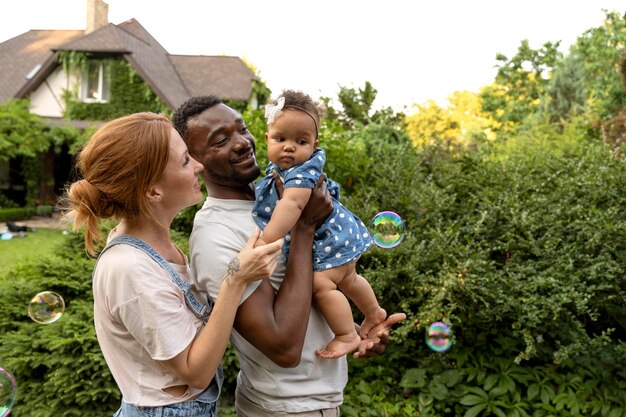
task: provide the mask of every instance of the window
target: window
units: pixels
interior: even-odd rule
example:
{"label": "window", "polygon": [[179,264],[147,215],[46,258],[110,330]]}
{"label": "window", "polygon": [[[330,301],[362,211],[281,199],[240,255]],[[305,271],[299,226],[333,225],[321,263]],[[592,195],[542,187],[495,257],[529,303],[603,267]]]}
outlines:
{"label": "window", "polygon": [[109,67],[105,61],[92,61],[88,63],[86,71],[83,75],[82,86],[82,100],[86,102],[106,102],[109,98]]}

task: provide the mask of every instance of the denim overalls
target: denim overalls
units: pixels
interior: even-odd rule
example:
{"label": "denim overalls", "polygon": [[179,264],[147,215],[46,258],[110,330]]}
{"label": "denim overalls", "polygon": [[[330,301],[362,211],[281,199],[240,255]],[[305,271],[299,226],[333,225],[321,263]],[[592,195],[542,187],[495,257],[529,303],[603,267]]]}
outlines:
{"label": "denim overalls", "polygon": [[[220,393],[224,377],[221,364],[217,370],[216,374],[208,388],[199,395],[196,399],[164,406],[150,407],[139,407],[128,404],[123,401],[119,410],[115,413],[113,417],[217,417],[217,400]],[[145,242],[131,236],[124,235],[113,238],[100,253],[98,258],[111,247],[118,244],[124,244],[132,246],[145,252],[167,272],[173,282],[181,289],[185,296],[187,306],[206,324],[213,306],[213,301],[207,297],[208,306],[198,301],[191,291],[190,284],[182,280],[167,261]]]}

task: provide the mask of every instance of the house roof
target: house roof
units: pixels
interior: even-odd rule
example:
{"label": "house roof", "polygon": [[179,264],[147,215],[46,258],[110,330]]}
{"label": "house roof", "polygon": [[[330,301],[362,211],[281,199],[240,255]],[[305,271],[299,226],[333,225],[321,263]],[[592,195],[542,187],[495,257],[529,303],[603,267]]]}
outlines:
{"label": "house roof", "polygon": [[[134,18],[117,25],[109,24],[88,34],[83,31],[51,30],[32,30],[0,44],[0,103],[14,97],[26,97],[30,92],[34,91],[59,64],[56,57],[56,51],[75,51],[123,55],[154,92],[173,111],[191,96],[214,94],[225,100],[248,100],[251,96],[254,74],[239,57],[208,56],[190,56],[170,55]],[[32,70],[40,65],[37,71]]]}
{"label": "house roof", "polygon": [[27,76],[33,76],[32,72],[38,65],[42,65],[54,55],[50,49],[84,35],[84,31],[80,30],[32,30],[0,44],[0,104],[12,98],[19,97],[18,93],[28,80]]}

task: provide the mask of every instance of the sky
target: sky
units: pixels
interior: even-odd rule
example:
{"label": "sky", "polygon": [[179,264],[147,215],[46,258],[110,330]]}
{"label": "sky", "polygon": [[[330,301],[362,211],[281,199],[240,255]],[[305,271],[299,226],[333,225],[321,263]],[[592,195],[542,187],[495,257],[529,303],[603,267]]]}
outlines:
{"label": "sky", "polygon": [[[336,99],[340,86],[359,89],[369,81],[378,92],[373,108],[391,107],[398,111],[410,111],[412,105],[434,100],[442,106],[453,92],[463,90],[475,92],[492,82],[496,73],[496,53],[502,53],[510,58],[515,54],[522,40],[527,39],[534,50],[548,42],[561,41],[561,52],[566,53],[575,40],[587,30],[602,25],[605,10],[626,13],[626,1],[620,0],[324,0],[307,1],[287,0],[169,0],[105,0],[109,7],[109,22],[118,24],[134,17],[170,54],[239,56],[256,67],[260,76],[276,95],[283,89],[301,90],[316,98],[324,96]],[[0,19],[0,43],[33,29],[85,29],[87,0],[2,0]]]}

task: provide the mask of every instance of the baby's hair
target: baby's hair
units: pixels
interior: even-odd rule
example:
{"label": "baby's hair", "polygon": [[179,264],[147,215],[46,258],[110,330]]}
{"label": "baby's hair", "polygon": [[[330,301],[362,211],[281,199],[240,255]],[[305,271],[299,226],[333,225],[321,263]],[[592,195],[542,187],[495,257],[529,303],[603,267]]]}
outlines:
{"label": "baby's hair", "polygon": [[277,99],[284,96],[285,101],[284,106],[286,108],[290,107],[303,110],[316,118],[318,127],[324,115],[325,117],[326,112],[323,104],[315,101],[307,94],[301,91],[289,90],[283,90],[279,97],[273,100],[273,104],[277,104]]}

